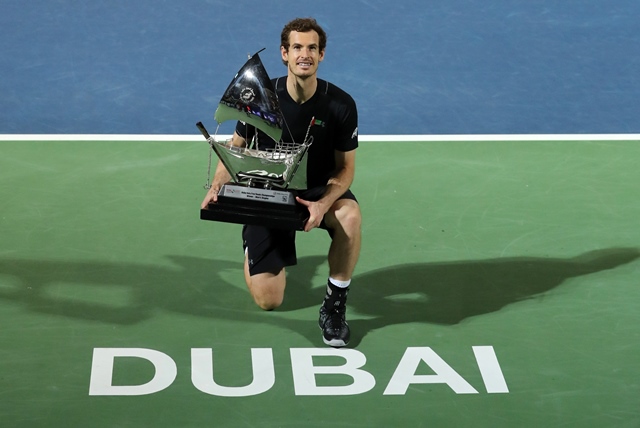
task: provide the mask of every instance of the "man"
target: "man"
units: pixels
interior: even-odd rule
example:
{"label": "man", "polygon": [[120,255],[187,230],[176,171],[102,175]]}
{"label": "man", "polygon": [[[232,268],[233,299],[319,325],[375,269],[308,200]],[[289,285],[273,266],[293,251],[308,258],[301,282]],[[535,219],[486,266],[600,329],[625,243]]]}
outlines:
{"label": "man", "polygon": [[[307,232],[315,228],[322,228],[328,231],[332,240],[328,253],[329,275],[325,298],[320,310],[319,322],[325,344],[337,347],[346,346],[351,333],[345,318],[347,296],[352,275],[359,256],[361,241],[361,213],[356,199],[349,189],[354,179],[355,167],[355,150],[358,146],[357,131],[357,110],[354,100],[338,87],[317,77],[318,66],[324,58],[327,37],[323,30],[313,18],[298,19],[288,23],[281,32],[281,54],[283,63],[287,66],[287,76],[272,80],[286,124],[282,138],[284,142],[302,143],[307,138],[312,141],[308,154],[307,167],[308,189],[301,192],[297,200],[309,210],[309,218],[303,229]],[[273,310],[282,304],[286,284],[285,267],[296,264],[295,231],[271,230],[261,226],[247,225],[242,229],[245,252],[245,279],[249,290],[258,306],[266,310]],[[260,131],[239,121],[231,143],[242,147],[255,136],[263,149],[271,140]],[[221,186],[230,180],[230,175],[219,161],[211,188],[202,203],[203,208],[211,202],[217,202],[217,195]]]}

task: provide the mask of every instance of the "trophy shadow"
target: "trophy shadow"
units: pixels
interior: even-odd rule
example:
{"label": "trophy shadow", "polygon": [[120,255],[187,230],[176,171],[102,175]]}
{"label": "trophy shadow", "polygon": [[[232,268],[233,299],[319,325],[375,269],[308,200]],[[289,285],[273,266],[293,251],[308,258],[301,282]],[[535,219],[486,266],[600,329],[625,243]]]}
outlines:
{"label": "trophy shadow", "polygon": [[[561,285],[568,279],[615,268],[633,262],[640,257],[640,250],[636,248],[612,248],[588,252],[572,258],[547,258],[523,257],[460,261],[441,263],[416,263],[393,266],[364,273],[356,276],[349,298],[348,306],[362,318],[351,317],[349,322],[352,332],[351,346],[357,346],[367,334],[386,326],[418,322],[442,325],[455,325],[470,318],[498,311],[508,305],[537,297]],[[296,303],[301,306],[307,303],[307,297],[293,294],[292,299],[304,299]],[[317,326],[306,331],[310,339],[318,335]]]}
{"label": "trophy shadow", "polygon": [[158,310],[162,310],[211,318],[233,318],[247,309],[250,298],[245,288],[223,278],[236,275],[242,277],[243,263],[184,256],[167,256],[171,263],[160,266],[131,263],[122,263],[11,259],[0,259],[0,278],[4,284],[0,288],[0,299],[20,305],[32,312],[91,321],[121,325],[132,325],[153,318]]}

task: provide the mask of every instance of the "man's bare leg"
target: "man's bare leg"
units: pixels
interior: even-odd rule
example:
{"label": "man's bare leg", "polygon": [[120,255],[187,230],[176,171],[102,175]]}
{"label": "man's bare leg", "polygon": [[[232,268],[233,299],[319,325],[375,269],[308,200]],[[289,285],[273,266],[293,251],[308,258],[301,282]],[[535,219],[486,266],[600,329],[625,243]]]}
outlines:
{"label": "man's bare leg", "polygon": [[361,216],[359,205],[355,201],[348,199],[342,199],[337,201],[325,217],[325,222],[333,231],[333,239],[329,250],[328,259],[330,271],[329,273],[332,278],[342,281],[347,281],[351,279],[357,262],[359,257],[361,245]]}
{"label": "man's bare leg", "polygon": [[347,345],[350,339],[350,330],[345,318],[346,310],[346,302],[352,275],[359,256],[361,244],[361,214],[357,202],[347,199],[337,201],[325,216],[325,222],[333,231],[332,241],[329,251],[328,257],[330,272],[325,298],[320,310],[319,324],[323,332],[323,341],[328,345],[336,347],[342,347]]}
{"label": "man's bare leg", "polygon": [[281,305],[284,299],[284,293],[286,285],[286,273],[284,267],[278,272],[268,272],[257,274],[252,276],[249,274],[248,257],[245,255],[244,273],[247,286],[256,304],[261,308],[265,310],[271,310],[275,309]]}

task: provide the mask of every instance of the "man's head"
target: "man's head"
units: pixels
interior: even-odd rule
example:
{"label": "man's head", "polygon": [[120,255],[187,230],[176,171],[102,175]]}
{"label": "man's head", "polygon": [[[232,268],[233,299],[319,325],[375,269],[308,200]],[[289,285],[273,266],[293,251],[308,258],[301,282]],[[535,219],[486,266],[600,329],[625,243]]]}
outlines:
{"label": "man's head", "polygon": [[327,36],[325,32],[315,19],[311,18],[296,18],[285,25],[281,33],[281,47],[284,47],[288,51],[290,44],[289,36],[292,31],[304,33],[306,32],[315,31],[319,37],[319,49],[322,53],[325,50],[327,41]]}
{"label": "man's head", "polygon": [[326,34],[314,18],[297,18],[286,24],[281,33],[281,51],[283,63],[288,66],[290,71],[297,75],[307,75],[316,73],[319,62],[323,60],[327,39]]}

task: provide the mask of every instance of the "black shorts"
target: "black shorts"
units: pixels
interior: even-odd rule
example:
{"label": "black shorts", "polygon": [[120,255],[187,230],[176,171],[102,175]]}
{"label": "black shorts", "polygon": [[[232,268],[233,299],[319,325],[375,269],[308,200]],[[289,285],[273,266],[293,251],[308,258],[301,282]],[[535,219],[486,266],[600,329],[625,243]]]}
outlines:
{"label": "black shorts", "polygon": [[[276,273],[286,266],[291,266],[297,264],[295,240],[296,230],[290,230],[270,229],[262,226],[252,225],[244,225],[242,232],[243,246],[248,258],[250,275],[268,272]],[[319,199],[324,193],[325,187],[306,190],[299,194],[302,199],[314,201]],[[338,199],[350,199],[358,202],[355,196],[349,189]],[[323,220],[319,227],[327,230],[331,236],[333,231],[327,227]]]}

